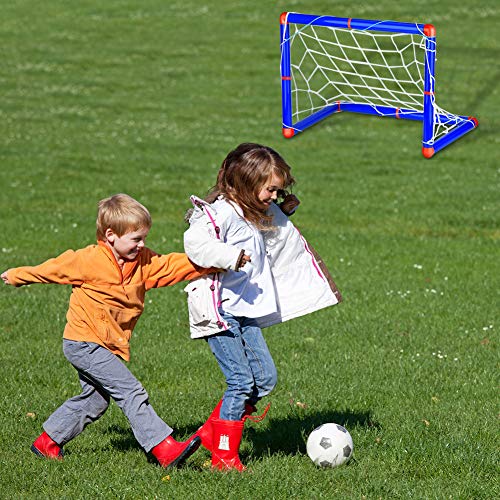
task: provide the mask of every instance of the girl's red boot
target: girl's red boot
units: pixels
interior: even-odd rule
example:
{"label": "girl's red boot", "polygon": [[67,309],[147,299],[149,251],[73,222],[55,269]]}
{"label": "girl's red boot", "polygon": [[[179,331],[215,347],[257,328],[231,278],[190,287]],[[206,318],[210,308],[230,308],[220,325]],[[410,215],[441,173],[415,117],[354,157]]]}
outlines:
{"label": "girl's red boot", "polygon": [[[220,410],[223,400],[221,399],[216,406],[206,421],[196,432],[193,436],[199,436],[201,439],[202,445],[211,452],[213,452],[213,431],[212,424],[215,419],[219,419],[220,414]],[[250,416],[257,411],[255,406],[248,404],[245,405],[245,410],[242,418],[244,421],[247,417],[256,422],[262,421],[265,417],[270,406],[270,402],[265,409],[263,414],[259,416]]]}
{"label": "girl's red boot", "polygon": [[63,451],[61,447],[51,439],[45,431],[33,442],[31,448],[32,452],[37,456],[51,459],[62,460],[63,458]]}
{"label": "girl's red boot", "polygon": [[204,447],[210,451],[212,451],[213,446],[212,441],[212,436],[213,432],[212,425],[213,420],[219,418],[221,405],[223,400],[221,399],[216,406],[210,415],[205,423],[198,429],[194,435],[200,437],[201,443]]}
{"label": "girl's red boot", "polygon": [[239,451],[244,425],[244,419],[238,421],[234,421],[217,419],[212,419],[212,425],[213,433],[212,468],[220,470],[230,470],[235,469],[241,472],[247,469],[241,462],[239,458]]}
{"label": "girl's red boot", "polygon": [[179,442],[169,436],[152,449],[151,452],[162,467],[167,468],[179,466],[190,456],[197,450],[201,443],[201,439],[195,435],[192,439],[183,442]]}

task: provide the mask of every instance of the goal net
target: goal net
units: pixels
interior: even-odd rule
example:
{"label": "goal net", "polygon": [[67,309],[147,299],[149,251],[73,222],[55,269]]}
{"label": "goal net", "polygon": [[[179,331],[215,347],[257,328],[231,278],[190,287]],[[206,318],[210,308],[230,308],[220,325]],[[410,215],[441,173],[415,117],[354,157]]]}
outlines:
{"label": "goal net", "polygon": [[422,152],[427,158],[476,127],[478,123],[474,117],[455,115],[444,110],[437,105],[435,98],[435,74],[436,40],[434,27],[430,25],[308,15],[295,13],[283,13],[280,18],[281,28],[281,59],[283,135],[289,138],[333,113],[345,111],[421,121],[423,125]]}

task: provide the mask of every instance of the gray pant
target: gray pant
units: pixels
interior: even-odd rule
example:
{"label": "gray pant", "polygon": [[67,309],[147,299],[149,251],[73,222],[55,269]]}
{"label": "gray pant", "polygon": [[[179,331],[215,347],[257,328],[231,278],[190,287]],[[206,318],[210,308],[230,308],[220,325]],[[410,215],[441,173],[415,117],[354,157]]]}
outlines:
{"label": "gray pant", "polygon": [[149,403],[147,392],[121,360],[105,348],[95,343],[63,340],[63,350],[66,357],[78,372],[82,390],[81,394],[69,399],[54,412],[43,425],[45,432],[58,444],[62,446],[81,433],[88,424],[94,422],[104,414],[112,397],[128,419],[135,437],[147,453],[172,433],[172,429],[159,417]]}

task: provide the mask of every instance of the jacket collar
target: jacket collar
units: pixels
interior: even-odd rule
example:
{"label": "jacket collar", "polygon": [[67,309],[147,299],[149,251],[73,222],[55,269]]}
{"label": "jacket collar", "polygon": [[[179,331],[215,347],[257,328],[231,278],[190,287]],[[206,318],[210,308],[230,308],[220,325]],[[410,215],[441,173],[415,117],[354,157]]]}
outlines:
{"label": "jacket collar", "polygon": [[104,241],[98,240],[97,243],[99,247],[103,249],[108,258],[113,262],[123,279],[126,279],[134,270],[138,263],[139,255],[132,261],[125,261],[122,269],[117,261],[115,256],[111,249]]}

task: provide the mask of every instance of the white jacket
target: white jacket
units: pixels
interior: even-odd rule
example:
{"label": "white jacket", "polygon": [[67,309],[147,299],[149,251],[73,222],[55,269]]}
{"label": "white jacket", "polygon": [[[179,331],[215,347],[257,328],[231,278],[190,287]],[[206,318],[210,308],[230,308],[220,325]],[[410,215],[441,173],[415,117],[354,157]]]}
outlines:
{"label": "white jacket", "polygon": [[[267,256],[271,268],[277,305],[276,312],[255,319],[259,326],[263,328],[336,304],[341,301],[341,297],[332,278],[320,258],[309,245],[297,229],[277,205],[273,204],[268,210],[273,216],[273,225],[275,230],[263,233]],[[225,234],[224,220],[220,219],[214,206],[192,195],[191,200],[194,206],[194,211],[190,219],[190,228],[185,232],[184,239],[185,252],[192,261],[199,266],[235,270],[242,249],[225,242]],[[188,296],[188,303],[191,337],[196,338],[208,336],[229,329],[219,313],[220,299],[220,273],[214,273],[191,281],[184,289]]]}

